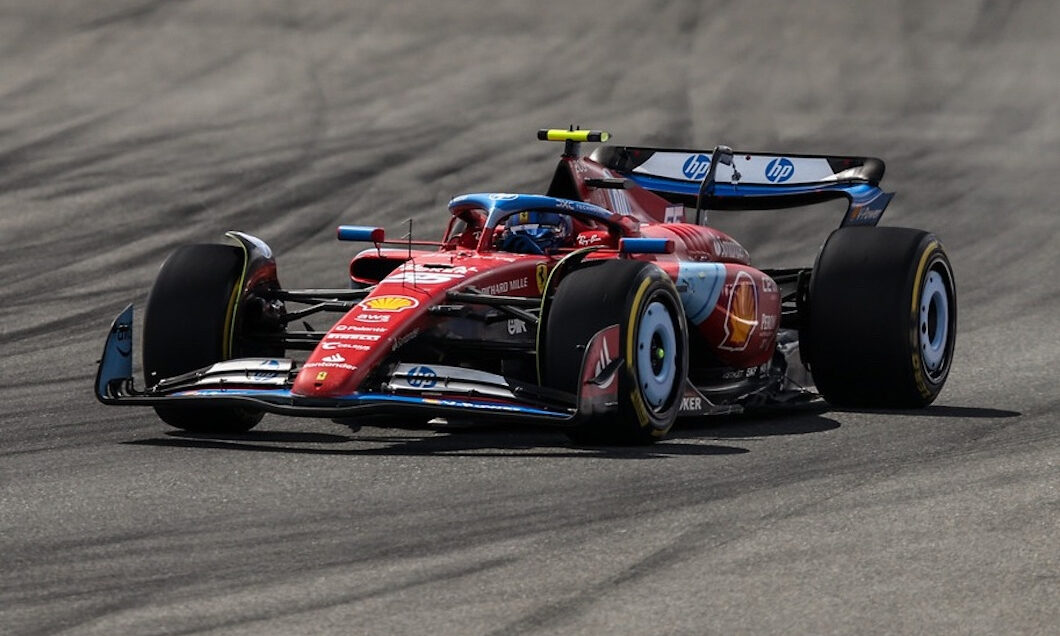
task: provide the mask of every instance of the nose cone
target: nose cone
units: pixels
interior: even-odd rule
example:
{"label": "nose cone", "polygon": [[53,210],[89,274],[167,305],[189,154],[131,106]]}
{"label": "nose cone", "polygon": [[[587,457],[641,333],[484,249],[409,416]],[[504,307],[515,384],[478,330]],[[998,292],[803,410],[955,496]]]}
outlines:
{"label": "nose cone", "polygon": [[325,343],[336,344],[330,341],[324,341],[301,368],[292,388],[292,392],[300,396],[329,398],[340,397],[354,392],[365,374],[359,373],[370,351],[361,351],[349,350],[321,349]]}
{"label": "nose cone", "polygon": [[301,369],[291,390],[294,394],[306,397],[335,398],[349,395],[357,391],[367,375],[382,362],[393,349],[393,344],[410,329],[424,307],[428,305],[428,295],[404,288],[401,293],[387,293],[384,288],[359,303],[337,322],[323,338]]}

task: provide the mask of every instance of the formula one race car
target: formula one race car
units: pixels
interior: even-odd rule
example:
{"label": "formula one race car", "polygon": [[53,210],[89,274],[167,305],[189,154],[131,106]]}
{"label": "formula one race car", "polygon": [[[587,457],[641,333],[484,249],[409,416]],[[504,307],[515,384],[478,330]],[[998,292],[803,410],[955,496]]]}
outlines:
{"label": "formula one race car", "polygon": [[[229,232],[233,245],[203,244],[180,247],[163,265],[147,302],[142,353],[146,389],[135,389],[132,370],[132,305],[119,314],[108,335],[94,390],[105,405],[151,405],[165,422],[189,431],[240,432],[251,429],[266,412],[358,422],[424,423],[433,418],[527,421],[565,426],[574,440],[589,443],[649,443],[667,434],[677,417],[732,413],[747,408],[816,399],[849,407],[919,408],[933,402],[948,377],[954,348],[957,309],[953,272],[939,239],[921,230],[875,226],[892,196],[878,188],[885,164],[876,158],[736,153],[722,145],[708,151],[601,145],[589,156],[580,156],[581,142],[607,142],[607,132],[580,130],[541,130],[538,139],[565,142],[564,151],[545,195],[494,193],[461,195],[449,201],[449,225],[441,241],[388,240],[382,227],[339,226],[338,240],[372,242],[349,263],[350,288],[293,290],[281,287],[271,248],[249,234]],[[737,210],[799,206],[839,198],[849,201],[839,228],[828,236],[812,269],[755,269],[741,244],[703,223],[705,208]],[[305,319],[330,312],[339,317],[327,330],[313,329]],[[310,351],[302,362],[285,356],[291,350]]]}

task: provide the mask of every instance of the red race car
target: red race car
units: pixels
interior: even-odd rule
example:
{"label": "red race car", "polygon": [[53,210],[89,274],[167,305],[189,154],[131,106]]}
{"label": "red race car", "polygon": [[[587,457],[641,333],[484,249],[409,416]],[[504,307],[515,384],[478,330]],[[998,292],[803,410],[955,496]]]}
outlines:
{"label": "red race car", "polygon": [[[166,260],[148,298],[143,337],[144,390],[135,388],[132,370],[132,305],[119,314],[108,335],[94,390],[105,405],[151,405],[167,424],[193,431],[239,432],[251,429],[266,412],[364,422],[425,422],[433,418],[527,421],[560,425],[579,443],[649,443],[666,435],[678,417],[732,413],[748,408],[822,398],[835,405],[878,408],[919,408],[933,401],[947,379],[954,347],[957,307],[952,269],[939,239],[921,230],[875,226],[892,196],[877,187],[885,165],[875,158],[738,153],[721,146],[708,151],[601,145],[589,156],[579,155],[582,142],[607,142],[603,131],[541,130],[537,137],[566,144],[546,194],[471,193],[451,199],[449,227],[440,241],[389,240],[381,227],[340,226],[338,239],[374,243],[351,259],[349,289],[284,289],[270,247],[248,234],[229,232],[233,245],[203,244],[181,247]],[[754,209],[799,206],[837,198],[849,201],[840,225],[826,240],[812,268],[756,269],[738,241],[704,223],[704,209]],[[330,313],[339,318],[325,330],[312,329],[306,319]],[[303,361],[286,356],[297,349],[309,352]]]}

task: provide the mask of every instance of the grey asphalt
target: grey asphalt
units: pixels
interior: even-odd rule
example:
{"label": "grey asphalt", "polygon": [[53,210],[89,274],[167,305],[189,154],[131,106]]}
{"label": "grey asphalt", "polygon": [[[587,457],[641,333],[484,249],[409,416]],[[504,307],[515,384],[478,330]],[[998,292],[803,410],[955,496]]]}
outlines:
{"label": "grey asphalt", "polygon": [[[1060,624],[1060,433],[1057,173],[1060,168],[1060,5],[1050,0],[842,3],[821,1],[657,2],[148,2],[117,0],[71,3],[2,0],[0,15],[0,634],[160,634],[423,633],[468,634],[1056,633]],[[683,426],[666,442],[644,449],[577,449],[554,431],[494,426],[426,430],[363,428],[270,416],[248,437],[191,436],[166,428],[149,410],[104,408],[91,398],[92,375],[109,321],[129,300],[142,304],[161,261],[179,243],[213,241],[232,228],[267,239],[278,254],[281,281],[292,287],[341,286],[351,249],[332,238],[337,223],[381,224],[400,233],[410,215],[425,238],[440,230],[448,198],[465,190],[542,191],[560,147],[534,141],[535,129],[572,123],[611,130],[617,143],[876,155],[889,162],[885,185],[899,192],[882,223],[935,230],[952,256],[960,293],[958,349],[948,385],[932,408],[894,413],[819,409],[783,415],[715,420]],[[766,265],[805,265],[840,216],[832,209],[716,215]]]}

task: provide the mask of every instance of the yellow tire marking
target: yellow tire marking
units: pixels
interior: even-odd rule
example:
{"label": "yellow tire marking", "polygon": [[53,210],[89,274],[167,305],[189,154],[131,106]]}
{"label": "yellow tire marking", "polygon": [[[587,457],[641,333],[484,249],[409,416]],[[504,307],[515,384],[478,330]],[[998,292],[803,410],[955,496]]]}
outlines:
{"label": "yellow tire marking", "polygon": [[249,263],[249,254],[245,245],[240,241],[236,241],[240,247],[243,253],[243,264],[238,282],[234,287],[226,311],[225,324],[223,333],[222,350],[222,360],[226,360],[231,359],[233,354],[232,349],[235,336],[234,332],[236,323],[235,316],[237,308],[237,300],[241,295]]}
{"label": "yellow tire marking", "polygon": [[[630,311],[627,333],[626,354],[627,367],[631,378],[636,378],[635,361],[636,351],[634,345],[634,337],[637,325],[637,318],[642,301],[647,289],[652,283],[652,277],[646,277],[636,291]],[[642,428],[648,426],[650,420],[645,406],[639,392],[639,385],[635,383],[631,390],[631,400],[639,422]]]}
{"label": "yellow tire marking", "polygon": [[931,392],[925,381],[921,367],[919,340],[919,312],[920,294],[925,268],[930,256],[938,249],[939,245],[938,241],[932,241],[927,246],[922,255],[916,271],[911,302],[911,318],[912,324],[911,334],[912,360],[914,379],[918,389],[924,397],[929,396]]}

